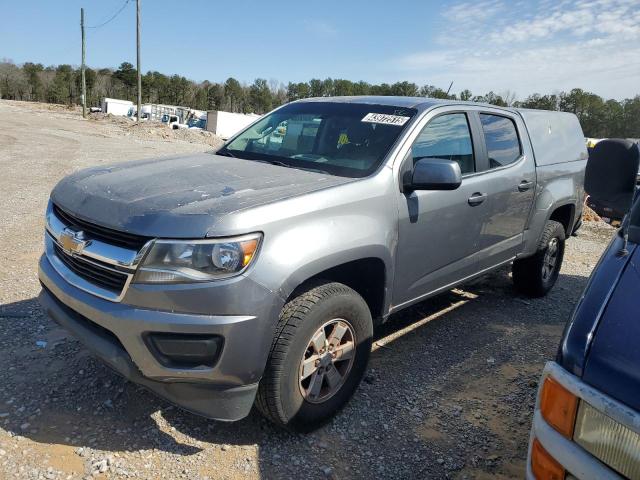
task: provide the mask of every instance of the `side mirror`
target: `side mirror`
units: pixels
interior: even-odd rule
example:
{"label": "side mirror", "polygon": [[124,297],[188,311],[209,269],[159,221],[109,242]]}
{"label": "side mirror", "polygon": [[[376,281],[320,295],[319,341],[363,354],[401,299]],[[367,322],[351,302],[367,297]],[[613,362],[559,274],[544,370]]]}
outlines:
{"label": "side mirror", "polygon": [[462,176],[459,164],[452,160],[433,158],[424,158],[417,161],[412,169],[405,173],[404,191],[423,190],[456,190],[461,184],[462,180]]}
{"label": "side mirror", "polygon": [[585,174],[585,190],[591,198],[603,206],[627,214],[632,204],[635,192],[640,160],[640,151],[637,144],[628,140],[620,139],[608,139],[598,142],[591,152],[587,164]]}

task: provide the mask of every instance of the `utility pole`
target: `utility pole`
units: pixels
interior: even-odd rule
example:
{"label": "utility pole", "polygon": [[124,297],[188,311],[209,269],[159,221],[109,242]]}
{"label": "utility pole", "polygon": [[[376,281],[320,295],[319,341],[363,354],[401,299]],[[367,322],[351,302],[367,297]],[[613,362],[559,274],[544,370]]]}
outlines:
{"label": "utility pole", "polygon": [[137,34],[137,122],[140,123],[141,115],[141,101],[142,97],[141,92],[141,64],[140,41],[140,0],[136,0]]}
{"label": "utility pole", "polygon": [[85,35],[84,14],[84,10],[85,9],[81,8],[81,25],[82,47],[81,75],[81,83],[82,99],[82,110],[83,118],[86,118],[86,89],[85,66]]}

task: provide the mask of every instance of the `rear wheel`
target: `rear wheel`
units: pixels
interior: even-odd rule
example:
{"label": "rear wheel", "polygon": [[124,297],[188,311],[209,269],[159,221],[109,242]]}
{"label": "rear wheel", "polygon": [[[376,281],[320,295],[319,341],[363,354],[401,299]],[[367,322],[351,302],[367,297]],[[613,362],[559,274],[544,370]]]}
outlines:
{"label": "rear wheel", "polygon": [[545,226],[536,254],[530,257],[513,261],[513,279],[516,289],[532,297],[540,297],[546,295],[556,283],[563,260],[565,244],[565,229],[559,222],[549,220]]}
{"label": "rear wheel", "polygon": [[303,432],[312,430],[327,421],[344,406],[354,393],[364,374],[370,354],[373,328],[370,312],[366,303],[358,293],[343,284],[335,283],[324,283],[308,290],[287,303],[282,310],[270,357],[258,391],[256,406],[270,420],[293,431]]}

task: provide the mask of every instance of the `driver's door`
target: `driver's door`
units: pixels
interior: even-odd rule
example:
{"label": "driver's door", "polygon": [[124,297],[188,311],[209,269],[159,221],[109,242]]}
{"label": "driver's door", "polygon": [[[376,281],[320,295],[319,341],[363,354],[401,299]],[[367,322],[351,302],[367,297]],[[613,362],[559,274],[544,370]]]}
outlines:
{"label": "driver's door", "polygon": [[441,158],[458,161],[463,175],[462,185],[457,189],[450,191],[414,191],[409,194],[399,193],[399,233],[394,282],[393,304],[396,308],[449,285],[476,272],[478,267],[477,254],[480,248],[480,235],[482,226],[488,214],[488,205],[482,196],[485,192],[482,175],[476,175],[475,152],[480,150],[476,142],[475,149],[470,118],[466,112],[455,111],[441,114],[429,120],[413,142],[409,161],[415,162],[421,158]]}

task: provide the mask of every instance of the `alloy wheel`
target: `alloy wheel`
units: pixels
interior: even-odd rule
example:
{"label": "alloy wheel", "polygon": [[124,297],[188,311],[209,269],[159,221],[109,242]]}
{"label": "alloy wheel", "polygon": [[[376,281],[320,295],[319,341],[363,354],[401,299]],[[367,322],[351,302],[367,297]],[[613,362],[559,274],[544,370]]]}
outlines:
{"label": "alloy wheel", "polygon": [[311,403],[323,403],[337,393],[344,383],[351,369],[355,355],[356,341],[354,330],[350,324],[344,319],[332,319],[320,327],[314,334],[308,344],[300,364],[299,375],[299,382],[300,390],[305,400]]}
{"label": "alloy wheel", "polygon": [[549,243],[546,250],[543,261],[542,272],[542,277],[545,282],[550,279],[554,273],[557,267],[559,250],[559,243],[557,238],[552,238]]}

